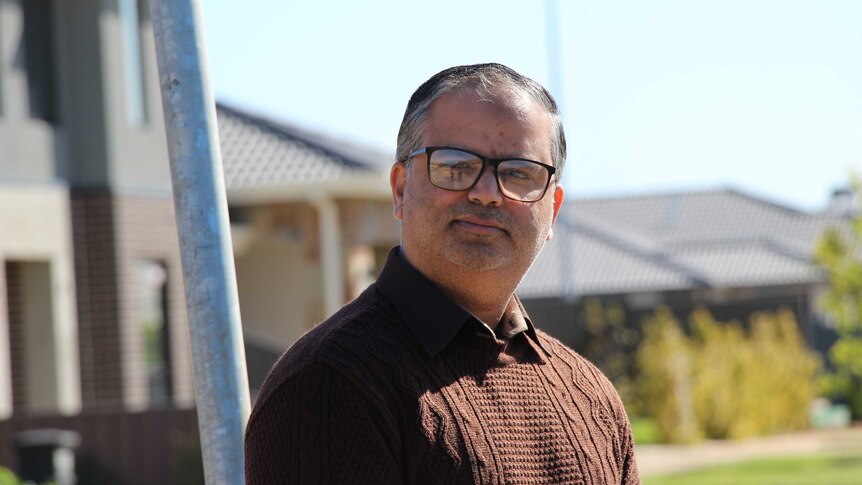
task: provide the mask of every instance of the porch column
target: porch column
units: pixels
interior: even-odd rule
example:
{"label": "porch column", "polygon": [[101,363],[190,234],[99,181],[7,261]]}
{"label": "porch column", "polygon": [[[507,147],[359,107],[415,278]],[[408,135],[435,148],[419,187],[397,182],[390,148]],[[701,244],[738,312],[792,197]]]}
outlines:
{"label": "porch column", "polygon": [[345,284],[342,260],[343,260],[341,238],[341,231],[337,203],[326,194],[322,194],[313,200],[319,216],[321,257],[321,264],[323,280],[323,293],[324,313],[327,317],[338,311],[344,303],[344,292]]}
{"label": "porch column", "polygon": [[0,420],[9,418],[13,413],[11,366],[11,355],[9,337],[7,299],[7,291],[5,267],[5,260],[0,253]]}

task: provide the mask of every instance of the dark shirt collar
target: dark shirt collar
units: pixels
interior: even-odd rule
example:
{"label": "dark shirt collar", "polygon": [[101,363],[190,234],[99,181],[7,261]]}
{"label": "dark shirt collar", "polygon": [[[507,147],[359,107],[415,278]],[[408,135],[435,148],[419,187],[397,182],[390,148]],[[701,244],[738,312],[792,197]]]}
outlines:
{"label": "dark shirt collar", "polygon": [[[490,337],[495,337],[489,327],[484,325],[466,310],[453,302],[441,292],[439,288],[400,255],[400,247],[395,247],[390,251],[383,269],[375,285],[394,306],[410,330],[418,340],[428,355],[433,358],[455,337],[465,324],[474,325]],[[549,356],[551,355],[541,343],[531,322],[518,298],[514,294],[498,326],[498,332],[502,337],[511,338],[521,333],[525,333]]]}

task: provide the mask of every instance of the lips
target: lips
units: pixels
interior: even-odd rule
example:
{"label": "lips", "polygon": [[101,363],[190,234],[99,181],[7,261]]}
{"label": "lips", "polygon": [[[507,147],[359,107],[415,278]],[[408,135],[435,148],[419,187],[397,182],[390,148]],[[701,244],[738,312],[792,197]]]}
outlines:
{"label": "lips", "polygon": [[480,226],[488,227],[492,228],[503,229],[501,225],[497,222],[493,220],[470,216],[456,218],[456,221],[469,224]]}
{"label": "lips", "polygon": [[454,223],[462,228],[472,232],[489,234],[496,233],[500,231],[507,232],[504,225],[493,219],[489,219],[473,216],[463,216],[455,219]]}

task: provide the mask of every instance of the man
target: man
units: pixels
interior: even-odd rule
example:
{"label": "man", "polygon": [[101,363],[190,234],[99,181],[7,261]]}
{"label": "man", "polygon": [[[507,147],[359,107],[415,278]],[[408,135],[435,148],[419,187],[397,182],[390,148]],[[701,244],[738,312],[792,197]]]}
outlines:
{"label": "man", "polygon": [[513,291],[548,239],[564,197],[559,181],[567,148],[556,104],[544,87],[500,64],[482,64],[449,68],[428,79],[411,97],[399,132],[397,158],[390,175],[395,217],[401,221],[401,246],[392,249],[377,282],[333,316],[300,339],[274,366],[256,402],[246,433],[246,475],[248,483],[548,483],[639,483],[630,426],[621,402],[609,381],[583,358],[534,327]]}

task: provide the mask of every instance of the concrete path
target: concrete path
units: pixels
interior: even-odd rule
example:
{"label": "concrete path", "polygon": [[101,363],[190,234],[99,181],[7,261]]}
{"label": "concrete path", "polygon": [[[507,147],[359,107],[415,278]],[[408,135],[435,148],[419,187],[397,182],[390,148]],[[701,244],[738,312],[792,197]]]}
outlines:
{"label": "concrete path", "polygon": [[739,441],[710,441],[694,445],[640,445],[636,447],[636,458],[641,476],[665,474],[694,469],[712,465],[774,456],[805,455],[827,452],[841,452],[862,454],[862,423],[849,428],[841,429],[811,430]]}

